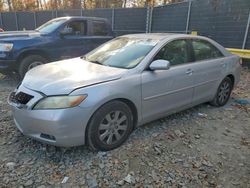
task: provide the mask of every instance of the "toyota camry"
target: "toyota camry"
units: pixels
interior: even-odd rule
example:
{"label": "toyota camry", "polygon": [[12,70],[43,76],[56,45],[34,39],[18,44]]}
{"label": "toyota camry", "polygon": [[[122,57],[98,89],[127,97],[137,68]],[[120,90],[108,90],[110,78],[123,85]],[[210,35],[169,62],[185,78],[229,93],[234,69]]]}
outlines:
{"label": "toyota camry", "polygon": [[165,34],[139,34],[127,35],[116,38],[104,44],[85,55],[81,57],[50,63],[33,68],[26,74],[21,84],[10,94],[8,101],[12,108],[15,125],[25,135],[46,143],[58,146],[73,146],[86,144],[91,148],[97,150],[111,150],[121,145],[135,128],[146,123],[202,103],[208,102],[216,106],[222,106],[226,104],[233,88],[240,80],[240,60],[238,56],[232,54],[216,42],[206,37],[178,34]]}

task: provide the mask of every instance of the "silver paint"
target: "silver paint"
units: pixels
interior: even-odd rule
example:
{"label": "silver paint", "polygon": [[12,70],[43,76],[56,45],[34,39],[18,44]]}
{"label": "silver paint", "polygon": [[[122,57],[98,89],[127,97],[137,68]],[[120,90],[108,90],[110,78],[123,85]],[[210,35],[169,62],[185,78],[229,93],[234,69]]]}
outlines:
{"label": "silver paint", "polygon": [[[16,92],[22,91],[35,96],[26,104],[24,108],[10,102],[12,109],[15,122],[18,129],[26,135],[40,141],[59,146],[72,146],[85,144],[85,136],[86,128],[90,119],[94,112],[104,104],[112,100],[117,100],[124,99],[133,103],[137,111],[137,126],[141,125],[145,123],[191,107],[201,103],[209,101],[213,99],[222,80],[229,75],[233,75],[235,79],[235,86],[240,78],[240,72],[239,57],[228,52],[220,45],[210,39],[204,37],[180,34],[137,34],[133,35],[125,35],[129,37],[153,38],[161,40],[136,67],[132,69],[122,69],[109,67],[91,63],[78,58],[71,59],[39,66],[29,71],[26,75],[21,85]],[[185,64],[171,67],[167,70],[159,70],[151,71],[147,69],[152,61],[152,57],[167,43],[173,40],[182,38],[188,39],[195,38],[207,40],[218,48],[223,53],[225,57],[221,58]],[[32,109],[36,102],[46,96],[59,95],[82,95],[87,93],[88,97],[78,106],[73,108],[50,110],[34,110]],[[52,135],[57,139],[54,141],[43,138],[39,135],[42,133]],[[112,130],[116,130],[112,124]]]}

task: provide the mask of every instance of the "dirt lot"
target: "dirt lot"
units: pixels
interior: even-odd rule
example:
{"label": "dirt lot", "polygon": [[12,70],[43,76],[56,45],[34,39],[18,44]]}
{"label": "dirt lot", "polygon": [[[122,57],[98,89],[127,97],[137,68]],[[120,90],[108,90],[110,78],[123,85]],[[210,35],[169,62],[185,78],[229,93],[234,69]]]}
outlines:
{"label": "dirt lot", "polygon": [[123,146],[113,151],[92,153],[86,147],[60,148],[45,145],[23,136],[15,127],[11,115],[10,109],[6,101],[8,95],[18,82],[1,76],[0,83],[0,187],[37,187],[41,188],[50,187],[165,187],[250,187],[250,105],[241,105],[236,103],[235,99],[250,99],[250,70],[243,70],[241,83],[234,92],[231,100],[225,107],[217,108],[204,104],[196,107],[167,117],[143,126],[137,129]]}

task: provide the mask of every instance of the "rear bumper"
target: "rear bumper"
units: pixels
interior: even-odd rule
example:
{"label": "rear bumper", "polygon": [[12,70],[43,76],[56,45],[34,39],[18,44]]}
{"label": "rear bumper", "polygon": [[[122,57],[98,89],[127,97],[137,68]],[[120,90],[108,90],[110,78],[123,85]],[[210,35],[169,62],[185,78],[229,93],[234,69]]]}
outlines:
{"label": "rear bumper", "polygon": [[235,79],[234,88],[237,86],[240,80],[240,76],[242,68],[240,65],[238,65],[235,70],[234,75]]}

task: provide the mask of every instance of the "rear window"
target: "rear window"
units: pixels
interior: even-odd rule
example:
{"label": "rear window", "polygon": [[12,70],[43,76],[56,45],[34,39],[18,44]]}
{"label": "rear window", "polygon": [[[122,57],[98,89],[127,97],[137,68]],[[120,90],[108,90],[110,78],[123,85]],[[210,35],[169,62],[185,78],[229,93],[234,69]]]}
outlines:
{"label": "rear window", "polygon": [[87,32],[86,21],[71,21],[73,22],[69,22],[62,30],[63,31],[68,31],[67,35],[86,35]]}
{"label": "rear window", "polygon": [[193,40],[192,43],[194,51],[195,59],[196,61],[200,61],[202,60],[218,58],[223,57],[223,54],[214,46],[210,43],[206,41],[202,40]]}
{"label": "rear window", "polygon": [[101,21],[93,21],[93,35],[98,36],[106,36],[108,35],[108,31],[107,24],[105,22]]}

